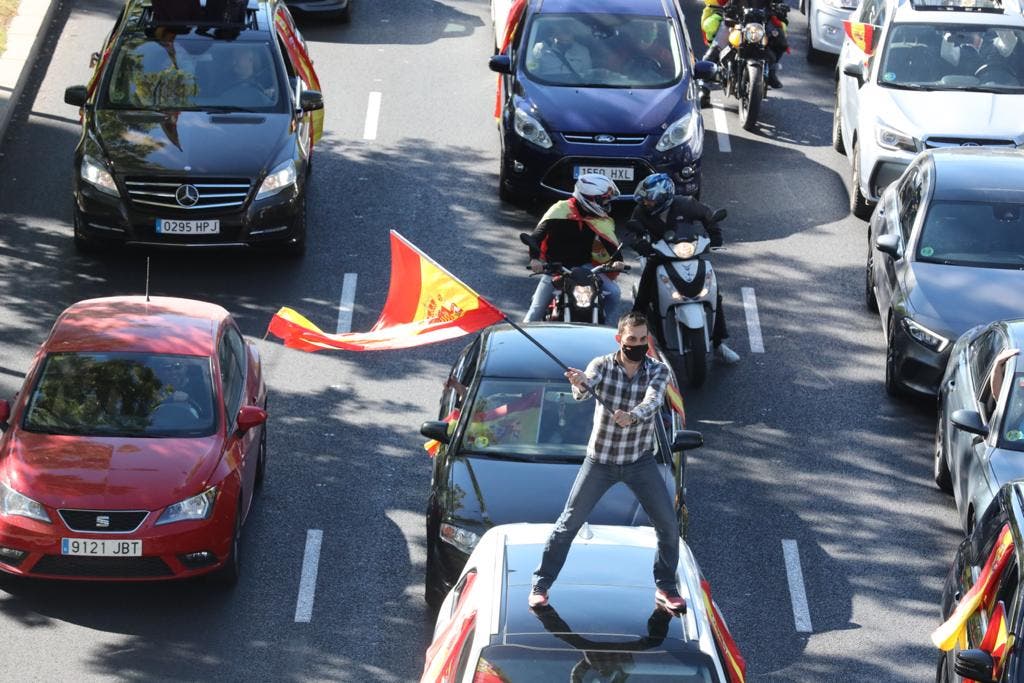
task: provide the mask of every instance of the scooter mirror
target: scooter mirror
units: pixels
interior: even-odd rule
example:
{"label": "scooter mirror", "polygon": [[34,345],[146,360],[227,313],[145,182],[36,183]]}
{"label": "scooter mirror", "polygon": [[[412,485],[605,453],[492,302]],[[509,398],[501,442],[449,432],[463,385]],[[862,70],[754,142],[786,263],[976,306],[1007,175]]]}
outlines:
{"label": "scooter mirror", "polygon": [[722,208],[715,211],[712,217],[712,220],[717,223],[723,220],[727,217],[728,213],[726,209]]}

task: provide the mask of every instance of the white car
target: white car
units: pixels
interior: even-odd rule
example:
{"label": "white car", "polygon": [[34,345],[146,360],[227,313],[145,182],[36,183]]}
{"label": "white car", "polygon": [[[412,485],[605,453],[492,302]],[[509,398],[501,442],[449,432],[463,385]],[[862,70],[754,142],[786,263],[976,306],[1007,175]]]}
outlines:
{"label": "white car", "polygon": [[839,55],[845,36],[843,21],[849,18],[851,13],[857,7],[857,0],[801,0],[800,9],[807,16],[808,30],[808,48],[806,52],[807,61],[814,63],[826,60],[829,55]]}
{"label": "white car", "polygon": [[885,187],[899,176],[918,152],[931,148],[989,146],[1009,148],[1024,146],[1024,18],[1016,0],[863,0],[850,20],[875,25],[875,51],[868,55],[848,37],[844,42],[838,63],[836,97],[832,139],[835,149],[848,155],[852,166],[851,212],[867,220]]}
{"label": "white car", "polygon": [[528,608],[532,573],[539,561],[552,524],[514,524],[494,526],[480,539],[458,581],[441,605],[421,681],[531,683],[542,681],[642,679],[678,683],[726,683],[725,667],[742,661],[721,615],[706,606],[699,567],[686,544],[680,540],[679,591],[688,604],[684,614],[671,613],[655,604],[652,564],[658,543],[653,528],[585,525],[574,541],[563,569],[550,591],[548,607]]}

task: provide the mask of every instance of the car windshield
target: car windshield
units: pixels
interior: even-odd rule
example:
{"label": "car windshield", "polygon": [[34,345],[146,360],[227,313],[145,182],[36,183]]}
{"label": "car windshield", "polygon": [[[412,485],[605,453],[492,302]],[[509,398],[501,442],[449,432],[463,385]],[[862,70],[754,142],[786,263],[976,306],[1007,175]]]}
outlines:
{"label": "car windshield", "polygon": [[949,201],[936,201],[930,206],[917,245],[917,260],[950,265],[1024,269],[1024,223],[1021,203]]}
{"label": "car windshield", "polygon": [[537,81],[548,85],[605,88],[661,88],[676,82],[682,74],[681,50],[671,20],[665,17],[601,14],[539,14],[533,19],[525,44],[525,65],[527,73]]}
{"label": "car windshield", "polygon": [[905,24],[892,25],[879,74],[879,84],[887,87],[918,90],[958,90],[1015,93],[1024,92],[1024,29],[1013,27],[988,27],[983,25],[917,24]]}
{"label": "car windshield", "polygon": [[29,400],[22,427],[28,431],[76,435],[144,437],[190,437],[209,436],[215,429],[214,393],[211,380],[210,359],[205,357],[153,354],[116,353],[52,353],[47,356]]}
{"label": "car windshield", "polygon": [[505,683],[524,683],[536,681],[567,681],[582,683],[609,683],[615,681],[627,681],[635,683],[714,683],[718,680],[706,655],[657,651],[643,652],[528,648],[504,645],[484,647],[476,669],[477,673],[493,673],[493,680]]}
{"label": "car windshield", "polygon": [[573,398],[569,384],[563,380],[530,380],[484,379],[477,390],[471,412],[465,413],[469,418],[462,442],[464,451],[482,453],[583,459],[593,425],[594,398],[578,401]]}
{"label": "car windshield", "polygon": [[1000,437],[999,447],[1022,451],[1024,451],[1024,373],[1017,373],[1014,377],[1010,392]]}
{"label": "car windshield", "polygon": [[165,28],[159,28],[157,34],[161,39],[139,36],[125,39],[113,62],[111,75],[107,82],[106,105],[112,108],[174,110],[238,109],[258,111],[279,111],[285,100],[279,86],[278,73],[270,44],[260,42],[229,42],[202,37],[176,34]]}

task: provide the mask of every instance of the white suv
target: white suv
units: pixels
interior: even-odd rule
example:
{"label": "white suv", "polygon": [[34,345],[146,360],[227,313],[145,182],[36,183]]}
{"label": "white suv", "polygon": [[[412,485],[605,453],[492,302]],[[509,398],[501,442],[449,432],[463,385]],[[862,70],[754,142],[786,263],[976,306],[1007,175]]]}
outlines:
{"label": "white suv", "polygon": [[838,60],[836,98],[832,137],[835,150],[846,153],[852,166],[851,212],[867,220],[885,187],[898,177],[918,152],[931,148],[989,146],[1011,148],[1024,146],[1024,16],[1016,0],[863,0],[850,21],[874,25],[876,49],[868,55],[847,36]]}
{"label": "white suv", "polygon": [[694,557],[684,542],[680,541],[679,592],[688,605],[682,616],[655,605],[651,568],[658,542],[653,528],[585,525],[574,541],[563,569],[551,590],[548,607],[528,608],[531,578],[552,528],[552,524],[512,524],[493,527],[479,540],[459,579],[441,606],[421,682],[469,683],[473,682],[530,683],[541,681],[642,679],[681,683],[725,683],[727,666],[742,677],[743,661],[721,616],[711,599]]}

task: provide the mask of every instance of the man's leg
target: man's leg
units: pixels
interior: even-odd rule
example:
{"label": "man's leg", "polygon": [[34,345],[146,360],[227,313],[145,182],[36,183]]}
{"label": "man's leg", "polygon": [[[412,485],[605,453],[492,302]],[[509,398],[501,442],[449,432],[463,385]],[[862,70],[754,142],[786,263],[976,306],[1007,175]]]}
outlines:
{"label": "man's leg", "polygon": [[621,299],[621,290],[617,283],[602,274],[599,277],[601,283],[602,299],[602,306],[605,324],[610,325],[614,325],[617,320],[616,316]]}
{"label": "man's leg", "polygon": [[712,341],[716,356],[727,364],[732,364],[738,362],[740,358],[738,354],[724,343],[724,340],[728,338],[729,334],[726,326],[725,313],[722,299],[721,290],[719,289],[717,300],[717,307],[715,321],[712,333]]}
{"label": "man's leg", "polygon": [[542,320],[553,297],[554,289],[550,276],[546,275],[542,275],[539,280],[532,299],[531,304],[524,318],[523,322],[533,322]]}
{"label": "man's leg", "polygon": [[658,540],[658,550],[654,565],[654,576],[657,587],[663,590],[677,591],[677,570],[679,559],[679,535],[678,522],[670,495],[666,488],[653,453],[647,452],[636,462],[623,467],[623,480],[636,496],[654,526]]}
{"label": "man's leg", "polygon": [[556,579],[565,561],[573,539],[597,503],[607,490],[618,480],[615,471],[616,466],[596,463],[586,456],[577,475],[563,511],[557,521],[544,549],[541,561],[533,575],[533,586],[546,591]]}

